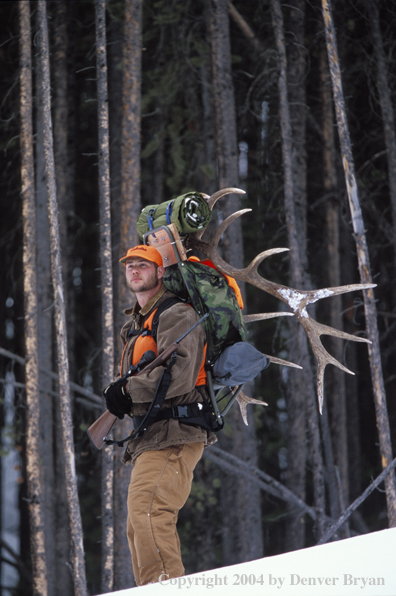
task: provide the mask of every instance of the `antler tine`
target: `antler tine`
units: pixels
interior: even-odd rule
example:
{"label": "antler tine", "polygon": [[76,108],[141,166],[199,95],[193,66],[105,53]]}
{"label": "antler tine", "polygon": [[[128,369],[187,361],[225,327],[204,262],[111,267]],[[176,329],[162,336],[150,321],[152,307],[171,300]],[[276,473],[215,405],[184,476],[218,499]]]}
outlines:
{"label": "antler tine", "polygon": [[317,372],[317,389],[318,405],[320,414],[324,413],[323,412],[324,394],[324,374],[327,364],[332,364],[336,366],[348,374],[355,375],[355,373],[346,368],[329,354],[325,350],[326,354],[325,359],[320,361],[318,359]]}
{"label": "antler tine", "polygon": [[326,363],[322,364],[318,363],[317,374],[317,391],[319,410],[319,411],[322,416],[323,411],[324,395],[324,372],[326,367]]}
{"label": "antler tine", "polygon": [[233,221],[244,214],[253,211],[249,207],[238,211],[234,213],[229,216],[220,224],[210,242],[210,245],[216,248],[223,234]]}
{"label": "antler tine", "polygon": [[332,364],[347,373],[353,375],[355,374],[343,365],[330,354],[324,347],[319,337],[324,334],[348,340],[367,343],[371,343],[368,339],[349,334],[327,326],[317,322],[309,316],[298,319],[306,332],[312,347],[312,349],[317,360],[317,393],[320,412],[322,415],[324,394],[324,372],[327,364]]}
{"label": "antler tine", "polygon": [[[221,261],[227,269],[230,267],[225,261],[224,262],[217,251],[217,246],[226,229],[230,226],[233,221],[244,214],[252,211],[249,207],[238,211],[232,214],[225,219],[217,229],[216,232],[209,243],[196,243],[196,248],[200,248],[204,253],[211,257],[215,256],[216,259]],[[245,269],[239,270],[236,269],[233,271],[242,273],[247,276],[250,274],[251,270],[256,270],[261,262],[266,258],[275,254],[277,254],[291,250],[287,248],[273,248],[263,252],[256,256],[252,261]],[[198,238],[194,238],[193,242]]]}
{"label": "antler tine", "polygon": [[275,254],[279,254],[283,252],[287,252],[291,249],[285,248],[274,248],[262,252],[257,255],[245,269],[246,275],[250,275],[253,271],[260,277],[258,278],[265,279],[258,275],[258,268],[262,261],[271,256]]}
{"label": "antler tine", "polygon": [[238,188],[230,187],[229,188],[225,188],[218,191],[212,195],[210,197],[208,200],[209,206],[212,211],[214,209],[213,208],[217,201],[222,197],[228,194],[246,194],[246,191],[243,190]]}
{"label": "antler tine", "polygon": [[247,413],[246,408],[248,404],[253,404],[267,406],[269,405],[266,402],[252,398],[246,396],[241,390],[236,399],[239,405],[241,413],[242,418],[246,426],[248,426]]}
{"label": "antler tine", "polygon": [[249,323],[254,322],[260,320],[265,320],[278,317],[285,316],[294,316],[294,313],[288,312],[274,312],[272,313],[260,313],[247,315],[243,315],[243,318],[245,323]]}
{"label": "antler tine", "polygon": [[303,367],[294,363],[275,357],[264,354],[270,361],[272,363],[281,365],[295,368],[303,370]]}
{"label": "antler tine", "polygon": [[[222,189],[210,196],[204,193],[200,193],[208,202],[209,209],[212,211],[214,206],[219,199],[224,196],[231,193],[236,194],[246,194],[246,191],[236,188],[232,188],[228,188]],[[200,240],[204,234],[205,228],[194,233],[195,239]],[[248,211],[252,211],[249,208]]]}
{"label": "antler tine", "polygon": [[341,331],[336,329],[320,323],[312,319],[311,318],[311,322],[315,329],[318,336],[323,335],[327,335],[337,337],[344,339],[358,342],[362,342],[366,343],[371,344],[371,341],[366,338],[361,337]]}

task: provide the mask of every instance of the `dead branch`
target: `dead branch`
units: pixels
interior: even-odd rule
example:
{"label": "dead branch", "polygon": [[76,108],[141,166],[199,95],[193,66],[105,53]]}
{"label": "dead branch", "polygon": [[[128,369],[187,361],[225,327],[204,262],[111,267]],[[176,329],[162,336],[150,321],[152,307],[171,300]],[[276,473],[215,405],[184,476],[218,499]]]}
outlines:
{"label": "dead branch", "polygon": [[345,511],[342,515],[328,530],[322,537],[317,544],[318,545],[325,544],[335,533],[357,508],[364,502],[374,489],[378,487],[379,485],[396,466],[396,457],[366,489]]}

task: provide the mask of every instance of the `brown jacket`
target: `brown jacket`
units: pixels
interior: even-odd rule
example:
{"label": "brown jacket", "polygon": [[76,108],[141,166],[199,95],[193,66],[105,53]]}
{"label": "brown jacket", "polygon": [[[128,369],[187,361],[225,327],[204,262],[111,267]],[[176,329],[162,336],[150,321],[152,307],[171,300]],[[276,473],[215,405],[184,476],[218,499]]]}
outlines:
{"label": "brown jacket", "polygon": [[[193,403],[202,402],[202,397],[195,385],[202,362],[205,342],[205,332],[199,324],[190,334],[183,339],[178,350],[176,362],[171,371],[172,379],[162,408]],[[123,458],[123,463],[131,463],[144,451],[162,449],[179,444],[202,442],[207,446],[217,441],[214,434],[196,426],[190,426],[173,419],[158,421],[150,426],[141,437],[130,440]],[[158,353],[162,353],[167,347],[175,341],[198,320],[198,315],[191,306],[183,303],[177,303],[164,311],[160,316],[157,334],[157,343]],[[132,318],[122,327],[121,336],[125,346],[121,375],[125,373],[130,365],[136,336],[128,337],[128,330],[141,329],[148,316],[166,299],[174,295],[162,285],[160,289],[141,310],[137,302],[134,307],[124,312]],[[127,387],[132,399],[131,416],[141,416],[146,413],[155,393],[158,383],[164,368],[159,366],[150,373],[130,378]]]}

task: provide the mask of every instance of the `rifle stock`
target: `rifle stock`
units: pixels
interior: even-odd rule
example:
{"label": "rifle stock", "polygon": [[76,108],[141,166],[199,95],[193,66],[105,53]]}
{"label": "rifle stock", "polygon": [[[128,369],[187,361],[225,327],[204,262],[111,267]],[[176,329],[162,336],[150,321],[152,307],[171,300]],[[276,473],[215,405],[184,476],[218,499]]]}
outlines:
{"label": "rifle stock", "polygon": [[[87,433],[89,438],[94,447],[99,450],[103,447],[105,440],[117,421],[117,417],[107,410],[88,428]],[[149,373],[155,368],[162,365],[169,359],[171,355],[179,349],[180,345],[178,342],[174,342],[155,359],[151,362],[143,369],[135,375],[137,377],[143,374]]]}
{"label": "rifle stock", "polygon": [[104,443],[105,439],[110,432],[117,421],[117,417],[107,410],[88,428],[87,433],[89,438],[92,444],[97,450],[101,449]]}

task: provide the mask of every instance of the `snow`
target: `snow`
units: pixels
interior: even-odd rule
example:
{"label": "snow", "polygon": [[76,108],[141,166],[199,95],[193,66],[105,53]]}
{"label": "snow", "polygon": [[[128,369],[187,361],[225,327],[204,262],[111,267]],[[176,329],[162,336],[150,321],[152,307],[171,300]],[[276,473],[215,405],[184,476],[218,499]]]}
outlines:
{"label": "snow", "polygon": [[137,596],[137,589],[141,596],[171,596],[178,595],[201,596],[205,593],[218,596],[236,596],[242,593],[249,596],[344,596],[362,595],[367,596],[396,596],[396,528],[385,530],[309,548],[227,567],[207,571],[170,580],[163,579],[160,583],[113,592],[112,596]]}
{"label": "snow", "polygon": [[295,312],[299,312],[302,317],[308,318],[308,313],[305,307],[302,309],[300,305],[303,300],[305,300],[307,304],[311,304],[323,298],[333,295],[335,292],[327,288],[315,291],[310,293],[310,297],[307,297],[307,292],[303,293],[288,288],[286,289],[279,289],[278,291],[280,295],[284,297],[287,301],[291,309]]}

